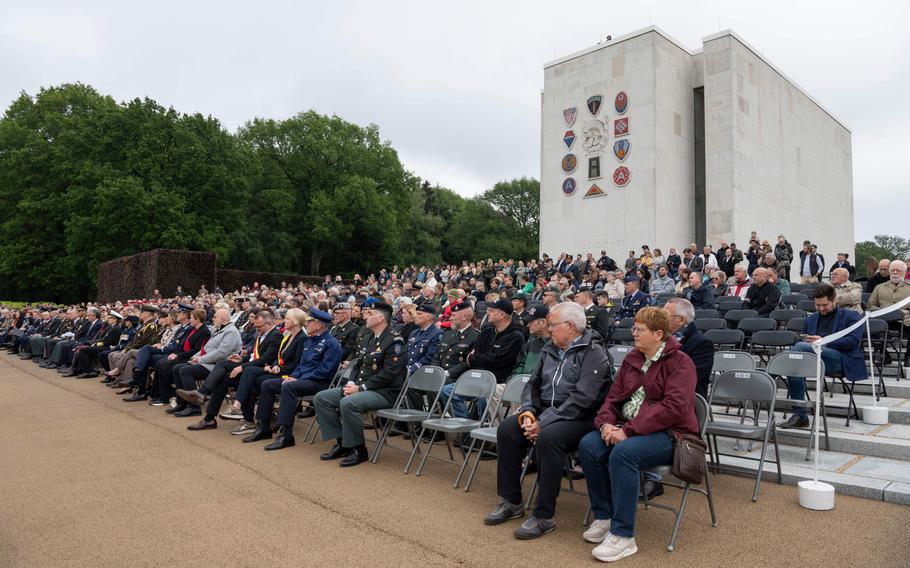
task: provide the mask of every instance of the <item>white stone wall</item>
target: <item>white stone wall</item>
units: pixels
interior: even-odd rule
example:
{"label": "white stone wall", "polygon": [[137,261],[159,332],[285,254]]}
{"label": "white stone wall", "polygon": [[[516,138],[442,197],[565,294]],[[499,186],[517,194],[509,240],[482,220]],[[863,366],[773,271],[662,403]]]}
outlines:
{"label": "white stone wall", "polygon": [[706,109],[706,151],[708,238],[712,243],[724,239],[746,246],[751,230],[774,243],[779,232],[785,234],[797,249],[805,238],[816,243],[830,267],[837,252],[854,252],[851,134],[846,128],[735,35],[723,32],[704,41],[704,66]]}
{"label": "white stone wall", "polygon": [[[658,233],[655,186],[656,150],[655,119],[655,33],[645,33],[590,50],[582,55],[559,60],[546,67],[541,109],[541,214],[540,249],[542,253],[557,254],[561,251],[598,253],[604,249],[619,260],[626,256],[623,251],[638,250],[641,244],[657,242]],[[590,117],[585,101],[592,95],[603,95],[603,106],[596,118],[609,119],[608,145],[601,153],[601,178],[594,180],[587,180],[587,157],[582,145],[581,129]],[[614,98],[619,91],[625,91],[629,97],[629,107],[623,116],[629,117],[631,150],[623,163],[631,172],[631,182],[625,187],[616,187],[611,179],[614,169],[621,164],[613,155],[613,120],[618,118],[614,108]],[[568,152],[562,138],[567,128],[563,118],[563,108],[578,107],[578,117],[572,128],[578,138],[571,149],[580,162],[573,175],[578,185],[575,194],[567,197],[562,192],[562,182],[568,176],[561,171],[561,159]],[[606,196],[583,198],[593,182],[606,192]]]}

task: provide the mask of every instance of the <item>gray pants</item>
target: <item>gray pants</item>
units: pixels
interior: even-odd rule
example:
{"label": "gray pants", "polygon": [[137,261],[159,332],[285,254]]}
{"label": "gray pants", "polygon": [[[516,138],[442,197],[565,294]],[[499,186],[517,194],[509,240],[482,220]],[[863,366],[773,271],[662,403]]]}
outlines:
{"label": "gray pants", "polygon": [[341,438],[343,448],[352,448],[364,445],[363,419],[365,413],[381,409],[389,408],[393,406],[398,393],[394,391],[363,391],[347,396],[342,396],[342,387],[320,391],[314,398],[314,404],[316,415],[324,440]]}

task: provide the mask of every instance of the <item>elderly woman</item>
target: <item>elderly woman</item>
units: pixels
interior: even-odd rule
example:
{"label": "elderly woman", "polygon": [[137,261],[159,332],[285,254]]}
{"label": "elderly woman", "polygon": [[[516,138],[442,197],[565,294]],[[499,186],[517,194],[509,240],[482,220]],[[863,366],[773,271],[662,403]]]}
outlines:
{"label": "elderly woman", "polygon": [[636,348],[627,355],[594,422],[596,429],[581,440],[578,452],[586,478],[589,497],[595,520],[582,536],[589,542],[601,543],[591,553],[600,561],[615,561],[638,552],[634,537],[635,521],[642,469],[673,463],[673,437],[685,434],[699,435],[694,406],[696,371],[692,360],[680,350],[680,344],[669,332],[669,320],[666,311],[655,307],[644,307],[636,314],[632,330]]}

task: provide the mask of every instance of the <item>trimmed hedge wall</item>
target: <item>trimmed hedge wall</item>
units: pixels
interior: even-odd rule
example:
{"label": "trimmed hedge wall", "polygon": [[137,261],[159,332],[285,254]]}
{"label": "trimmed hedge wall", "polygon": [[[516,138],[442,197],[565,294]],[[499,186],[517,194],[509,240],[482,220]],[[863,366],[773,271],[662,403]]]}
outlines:
{"label": "trimmed hedge wall", "polygon": [[245,285],[250,286],[254,282],[277,288],[283,282],[295,285],[300,282],[316,284],[323,282],[324,277],[223,269],[217,269],[217,257],[215,253],[180,250],[156,249],[150,251],[123,257],[102,263],[98,267],[98,287],[97,300],[101,302],[145,298],[150,297],[156,288],[165,297],[173,296],[179,284],[185,293],[195,294],[203,284],[210,292],[217,286],[225,292],[237,290]]}

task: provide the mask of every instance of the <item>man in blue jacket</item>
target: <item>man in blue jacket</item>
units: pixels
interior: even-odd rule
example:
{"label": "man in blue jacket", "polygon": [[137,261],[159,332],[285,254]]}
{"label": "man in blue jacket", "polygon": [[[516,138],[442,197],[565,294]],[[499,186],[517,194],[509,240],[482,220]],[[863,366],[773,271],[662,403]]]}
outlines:
{"label": "man in blue jacket", "polygon": [[[792,347],[790,351],[813,352],[811,343],[849,327],[858,321],[862,317],[857,312],[837,307],[835,289],[829,284],[823,283],[818,285],[813,293],[816,310],[804,320],[804,340]],[[869,378],[861,346],[864,328],[860,326],[847,335],[823,346],[821,354],[826,374],[843,373],[846,379],[853,381]],[[809,424],[806,407],[796,407],[788,421],[780,426],[784,428],[807,428]],[[805,377],[788,377],[791,398],[798,400],[804,399],[806,392]]]}

